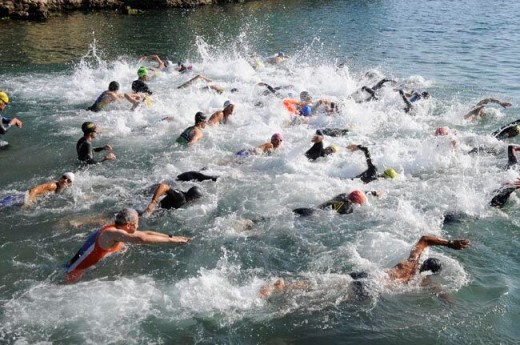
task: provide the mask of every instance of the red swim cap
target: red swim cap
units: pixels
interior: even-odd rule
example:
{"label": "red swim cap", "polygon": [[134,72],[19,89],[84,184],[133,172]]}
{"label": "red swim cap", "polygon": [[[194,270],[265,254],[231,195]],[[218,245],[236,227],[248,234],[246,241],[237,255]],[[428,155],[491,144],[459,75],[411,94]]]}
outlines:
{"label": "red swim cap", "polygon": [[348,198],[351,202],[356,203],[361,205],[362,204],[366,202],[366,198],[365,194],[361,191],[357,190],[355,190],[348,195]]}
{"label": "red swim cap", "polygon": [[435,132],[435,136],[439,136],[444,135],[442,136],[448,135],[448,128],[446,127],[439,127],[441,128],[437,128]]}

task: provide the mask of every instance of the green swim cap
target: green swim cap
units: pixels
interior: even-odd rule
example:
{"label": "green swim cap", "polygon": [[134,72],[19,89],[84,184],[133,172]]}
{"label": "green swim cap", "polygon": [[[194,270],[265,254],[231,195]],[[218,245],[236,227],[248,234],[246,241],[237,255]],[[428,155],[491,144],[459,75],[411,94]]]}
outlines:
{"label": "green swim cap", "polygon": [[398,176],[397,172],[393,169],[392,168],[388,168],[384,171],[383,176],[384,178],[388,178],[392,179],[398,177]]}
{"label": "green swim cap", "polygon": [[142,66],[138,69],[137,73],[139,77],[143,77],[148,75],[148,71],[146,67]]}
{"label": "green swim cap", "polygon": [[520,125],[518,125],[514,127],[516,133],[520,134]]}

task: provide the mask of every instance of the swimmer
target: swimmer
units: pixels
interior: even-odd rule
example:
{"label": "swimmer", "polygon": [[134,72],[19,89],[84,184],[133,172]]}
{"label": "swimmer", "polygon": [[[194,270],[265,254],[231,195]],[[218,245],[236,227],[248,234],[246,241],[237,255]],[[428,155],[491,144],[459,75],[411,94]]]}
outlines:
{"label": "swimmer", "polygon": [[380,177],[388,178],[392,179],[397,177],[398,175],[393,168],[387,168],[382,175],[377,174],[377,169],[373,163],[372,163],[370,154],[368,150],[365,146],[353,144],[347,146],[347,150],[348,149],[353,152],[360,150],[364,153],[368,167],[368,169],[362,173],[356,176],[354,179],[358,178],[362,180],[364,183],[368,183],[378,179]]}
{"label": "swimmer", "polygon": [[276,133],[272,135],[270,142],[265,143],[260,145],[254,149],[243,149],[235,154],[240,158],[244,158],[253,155],[265,154],[270,155],[283,143],[283,137],[281,133]]}
{"label": "swimmer", "polygon": [[[425,272],[431,272],[431,274],[439,274],[443,267],[442,263],[439,259],[431,257],[425,260],[421,264],[420,259],[425,250],[431,246],[443,246],[451,249],[458,250],[464,249],[471,246],[471,241],[463,239],[448,240],[440,237],[429,235],[423,235],[413,248],[410,253],[408,258],[401,261],[386,272],[388,281],[406,284],[410,282],[416,275]],[[349,274],[354,281],[354,291],[360,299],[366,298],[367,294],[360,279],[368,278],[370,276],[365,272],[355,272]],[[282,292],[287,290],[286,285],[281,278],[276,280],[272,287],[265,286],[260,289],[259,296],[265,298],[275,292]],[[421,279],[420,286],[426,286],[429,282],[428,276]],[[302,288],[307,288],[301,281],[298,285],[292,285],[292,288],[298,288],[299,285]]]}
{"label": "swimmer", "polygon": [[520,187],[520,178],[513,183],[509,182],[505,183],[502,187],[497,190],[495,190],[495,194],[490,202],[490,206],[500,208],[502,208],[508,200],[512,193],[519,189]]}
{"label": "swimmer", "polygon": [[507,125],[502,127],[496,131],[492,133],[493,136],[499,140],[502,140],[515,137],[519,134],[520,134],[520,120],[517,120]]}
{"label": "swimmer", "polygon": [[93,149],[91,144],[92,140],[96,138],[97,134],[97,129],[95,124],[91,122],[84,122],[81,128],[83,132],[84,136],[78,140],[76,147],[78,158],[82,163],[87,164],[96,164],[104,161],[111,160],[115,160],[116,156],[112,153],[107,153],[101,161],[97,161],[94,159],[93,152],[99,152],[104,150],[111,151],[112,149],[111,145],[106,145]]}
{"label": "swimmer", "polygon": [[448,127],[440,127],[436,129],[435,134],[436,137],[446,137],[450,140],[451,144],[454,149],[458,148],[459,144],[458,140],[455,138],[453,134],[456,131],[450,131]]}
{"label": "swimmer", "polygon": [[[150,95],[153,93],[145,82],[149,80],[150,78],[149,73],[147,68],[143,66],[142,66],[137,70],[138,79],[132,82],[132,89],[135,94],[144,93]],[[134,107],[132,110],[135,109]]]}
{"label": "swimmer", "polygon": [[380,89],[384,86],[385,83],[390,82],[394,84],[396,83],[396,81],[389,79],[383,78],[385,79],[380,80],[377,84],[370,88],[371,87],[364,86],[360,89],[370,94],[371,95],[367,98],[361,101],[357,102],[358,103],[371,101],[376,100],[378,100],[378,97],[376,95],[376,91]]}
{"label": "swimmer", "polygon": [[[212,80],[201,75],[197,75],[188,81],[177,87],[177,89],[180,89],[185,88],[189,86],[195,82],[199,80],[205,81],[206,82],[211,84]],[[225,90],[224,87],[217,85],[210,85],[200,88],[203,89],[212,90],[220,94],[221,93]],[[237,90],[232,88],[231,92],[235,92],[232,90]]]}
{"label": "swimmer", "polygon": [[67,172],[62,175],[58,181],[53,181],[38,185],[28,190],[28,192],[23,194],[15,195],[11,195],[7,196],[0,200],[0,208],[8,207],[13,206],[23,206],[24,208],[28,207],[34,203],[36,199],[41,197],[47,194],[54,193],[58,194],[59,193],[71,186],[75,178],[75,174],[71,172]]}
{"label": "swimmer", "polygon": [[203,130],[206,126],[207,120],[207,116],[201,112],[197,112],[195,116],[195,125],[187,128],[183,131],[176,141],[179,144],[187,146],[191,146],[200,140],[203,136],[202,128]]}
{"label": "swimmer", "polygon": [[[149,216],[153,212],[158,204],[163,209],[177,209],[183,206],[187,203],[202,197],[202,193],[197,186],[191,187],[188,191],[184,192],[178,189],[174,189],[169,185],[164,183],[160,183],[155,190],[151,201],[145,210],[143,216]],[[163,195],[167,195],[164,198],[160,199]]]}
{"label": "swimmer", "polygon": [[132,110],[133,109],[138,106],[141,99],[140,95],[134,94],[120,94],[117,92],[120,87],[119,83],[116,81],[112,81],[109,85],[108,90],[104,91],[96,100],[93,105],[87,108],[87,110],[95,112],[99,112],[100,111],[109,104],[110,104],[123,99],[126,99],[133,104]]}
{"label": "swimmer", "polygon": [[491,98],[486,98],[477,103],[476,107],[471,110],[466,114],[464,115],[464,119],[469,121],[473,121],[480,118],[483,118],[485,114],[485,106],[489,103],[495,103],[501,105],[504,109],[513,105],[509,102],[506,102]]}
{"label": "swimmer", "polygon": [[166,60],[162,61],[158,55],[147,55],[149,56],[144,56],[138,61],[140,62],[147,61],[151,61],[157,63],[157,66],[155,67],[150,67],[150,69],[154,71],[159,70],[163,70],[167,68],[168,66],[168,61]]}
{"label": "swimmer", "polygon": [[316,135],[312,139],[313,145],[307,152],[306,150],[305,156],[310,160],[315,160],[320,157],[324,157],[331,154],[338,152],[340,148],[333,144],[325,148],[323,142],[323,134],[320,130],[316,130]]}
{"label": "swimmer", "polygon": [[[18,118],[14,118],[4,117],[4,116],[0,114],[0,134],[6,134],[7,130],[12,126],[17,126],[15,127],[21,128],[23,127],[23,123]],[[9,103],[9,99],[8,95],[4,92],[0,90],[0,112],[1,112],[6,108]],[[4,146],[7,145],[7,142],[1,141],[0,142],[0,146]]]}
{"label": "swimmer", "polygon": [[330,113],[338,110],[335,103],[329,100],[325,99],[321,99],[315,102],[314,103],[312,97],[308,91],[302,91],[299,96],[300,97],[300,101],[298,105],[299,109],[303,109],[307,105],[311,107],[311,114],[313,114],[317,111],[320,106],[324,106],[327,113]]}
{"label": "swimmer", "polygon": [[398,91],[407,107],[404,108],[404,112],[408,113],[414,108],[413,103],[414,103],[422,99],[426,99],[430,98],[430,94],[427,92],[421,92],[414,90],[413,90],[409,93],[405,93],[402,89],[398,89]]}
{"label": "swimmer", "polygon": [[148,244],[187,244],[191,239],[183,236],[175,236],[153,231],[138,230],[139,222],[138,212],[132,209],[126,208],[117,213],[114,224],[105,225],[89,236],[84,244],[72,259],[70,259],[66,265],[66,283],[76,283],[83,275],[85,270],[93,266],[99,261],[110,254],[121,251],[124,247],[123,243]]}
{"label": "swimmer", "polygon": [[212,114],[208,121],[209,126],[214,126],[218,124],[226,124],[230,115],[232,115],[235,107],[228,99],[226,102],[225,100],[223,107],[224,107],[222,111],[218,111]]}
{"label": "swimmer", "polygon": [[361,205],[365,203],[367,199],[365,194],[369,193],[370,194],[379,197],[383,193],[375,191],[370,191],[364,192],[356,190],[348,194],[346,193],[339,194],[332,199],[320,205],[315,208],[297,208],[292,211],[300,216],[310,216],[314,214],[318,210],[322,210],[331,209],[336,212],[340,214],[351,214],[354,210],[354,204]]}
{"label": "swimmer", "polygon": [[507,148],[508,156],[508,163],[506,167],[506,169],[509,169],[517,166],[518,162],[515,152],[520,151],[520,145],[508,145],[508,150]]}
{"label": "swimmer", "polygon": [[272,94],[276,95],[278,97],[282,98],[282,97],[279,92],[279,90],[284,89],[289,89],[294,88],[294,85],[290,85],[284,86],[273,87],[268,84],[263,82],[260,82],[256,85],[260,86],[264,86],[268,89],[264,91],[263,94],[265,96]]}
{"label": "swimmer", "polygon": [[206,180],[210,180],[215,181],[218,179],[218,176],[214,176],[206,175],[202,173],[195,171],[190,171],[179,174],[176,179],[178,181],[186,181],[184,182],[191,181],[196,181],[201,182]]}
{"label": "swimmer", "polygon": [[275,55],[269,58],[268,58],[266,62],[270,64],[279,64],[289,59],[289,56],[285,54],[286,53],[280,51]]}

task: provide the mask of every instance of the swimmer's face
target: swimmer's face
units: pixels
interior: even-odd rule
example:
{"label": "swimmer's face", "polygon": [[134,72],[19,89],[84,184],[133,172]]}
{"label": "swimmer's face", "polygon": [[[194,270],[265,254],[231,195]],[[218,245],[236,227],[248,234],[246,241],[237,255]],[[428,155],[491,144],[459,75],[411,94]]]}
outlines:
{"label": "swimmer's face", "polygon": [[66,188],[72,185],[72,182],[68,177],[64,176],[63,176],[59,179],[58,184],[59,184],[61,188]]}
{"label": "swimmer's face", "polygon": [[135,232],[138,228],[139,224],[139,220],[137,218],[135,222],[136,223],[128,223],[126,229],[127,232],[131,234]]}
{"label": "swimmer's face", "polygon": [[205,128],[206,124],[207,124],[207,120],[202,120],[204,121],[200,121],[198,124],[199,127],[201,128]]}
{"label": "swimmer's face", "polygon": [[0,111],[4,110],[7,106],[7,103],[6,103],[2,101],[0,101]]}
{"label": "swimmer's face", "polygon": [[271,144],[272,144],[274,148],[276,148],[280,146],[283,140],[278,138],[272,138],[271,140]]}

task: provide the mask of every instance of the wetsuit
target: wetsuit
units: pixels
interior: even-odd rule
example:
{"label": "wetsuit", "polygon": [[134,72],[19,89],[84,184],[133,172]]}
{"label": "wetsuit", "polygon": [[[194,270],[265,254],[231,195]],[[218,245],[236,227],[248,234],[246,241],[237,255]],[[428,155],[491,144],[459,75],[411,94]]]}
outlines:
{"label": "wetsuit", "polygon": [[113,228],[116,226],[112,224],[111,225],[107,225],[99,229],[88,237],[86,241],[77,253],[66,265],[67,273],[67,281],[73,282],[80,278],[84,270],[94,265],[104,257],[114,252],[122,250],[124,246],[122,242],[117,242],[115,245],[108,249],[101,248],[98,242],[99,236],[108,228]]}
{"label": "wetsuit", "polygon": [[519,134],[517,130],[516,131],[516,126],[520,124],[520,119],[510,123],[507,125],[500,128],[496,131],[491,134],[496,137],[499,140],[501,140],[517,136]]}
{"label": "wetsuit", "polygon": [[413,107],[412,103],[416,102],[421,99],[422,99],[422,96],[418,91],[414,90],[413,89],[412,94],[410,98],[407,98],[403,90],[399,90],[399,93],[401,96],[406,105],[406,108],[405,106],[404,110],[407,114]]}
{"label": "wetsuit", "polygon": [[366,92],[370,94],[370,96],[366,99],[363,101],[367,101],[378,100],[377,96],[375,91],[379,89],[387,82],[393,81],[385,78],[380,81],[374,86],[372,88],[365,86],[362,87],[361,90]]}
{"label": "wetsuit", "polygon": [[508,169],[518,164],[518,161],[514,151],[515,146],[513,145],[509,145],[508,148],[508,160],[507,169]]}
{"label": "wetsuit", "polygon": [[7,117],[4,117],[0,115],[0,134],[4,135],[11,126],[10,124],[11,118]]}
{"label": "wetsuit", "polygon": [[316,160],[317,158],[325,156],[327,154],[325,154],[323,142],[317,142],[319,143],[315,143],[307,152],[306,150],[305,156],[310,160]]}
{"label": "wetsuit", "polygon": [[93,105],[87,108],[87,110],[95,112],[98,112],[102,110],[102,108],[103,108],[109,104],[111,102],[107,102],[106,100],[107,94],[112,91],[104,91],[96,100]]}
{"label": "wetsuit", "polygon": [[166,196],[160,201],[160,207],[164,209],[172,209],[172,208],[176,209],[182,207],[187,202],[186,198],[185,193],[177,189],[171,189],[166,192]]}
{"label": "wetsuit", "polygon": [[491,206],[499,208],[503,207],[508,200],[510,196],[516,189],[517,188],[513,185],[509,186],[507,185],[505,186],[504,186],[498,190],[496,192],[490,203],[490,207]]}
{"label": "wetsuit", "polygon": [[132,82],[132,90],[137,93],[146,93],[150,95],[152,95],[152,91],[151,91],[146,83],[139,79]]}
{"label": "wetsuit", "polygon": [[353,212],[353,203],[348,198],[348,193],[343,193],[338,195],[332,199],[320,205],[316,208],[298,208],[293,210],[293,212],[301,216],[309,216],[314,214],[317,209],[325,209],[330,208],[340,214],[349,214]]}
{"label": "wetsuit", "polygon": [[193,132],[196,126],[194,125],[195,126],[191,126],[185,129],[177,139],[176,142],[183,145],[187,145],[191,139],[193,135]]}
{"label": "wetsuit", "polygon": [[180,181],[190,181],[195,180],[201,182],[207,180],[211,180],[216,181],[218,177],[219,176],[211,176],[203,174],[199,172],[193,171],[188,171],[190,172],[185,172],[177,176],[177,180]]}
{"label": "wetsuit", "polygon": [[357,145],[358,149],[364,152],[366,158],[367,166],[368,164],[368,169],[362,173],[355,177],[356,178],[360,178],[364,183],[368,183],[377,179],[377,169],[372,163],[370,154],[367,148],[361,145]]}
{"label": "wetsuit", "polygon": [[93,152],[99,152],[105,149],[102,147],[93,149],[92,146],[91,142],[86,140],[84,136],[78,140],[76,147],[78,158],[81,162],[88,164],[95,164],[100,162],[96,161],[93,157]]}
{"label": "wetsuit", "polygon": [[323,135],[334,137],[342,136],[346,135],[349,131],[348,129],[334,128],[324,128],[320,130]]}

